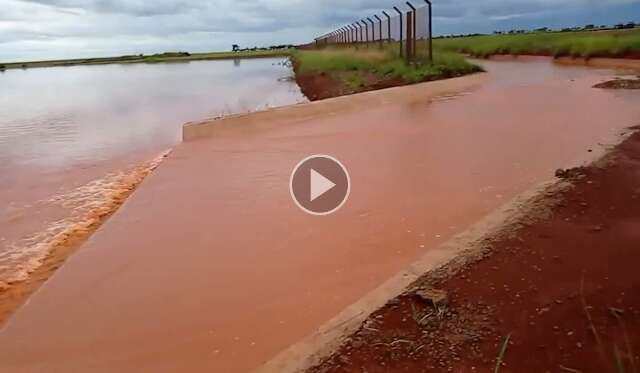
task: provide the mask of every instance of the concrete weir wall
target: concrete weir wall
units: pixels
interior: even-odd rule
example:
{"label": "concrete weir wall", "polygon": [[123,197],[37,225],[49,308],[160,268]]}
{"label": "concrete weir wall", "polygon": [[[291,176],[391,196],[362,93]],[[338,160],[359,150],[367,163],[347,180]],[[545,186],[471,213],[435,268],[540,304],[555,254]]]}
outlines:
{"label": "concrete weir wall", "polygon": [[435,97],[472,90],[486,80],[486,74],[480,73],[473,75],[457,78],[409,86],[397,87],[306,103],[269,109],[268,110],[200,121],[187,123],[183,126],[183,141],[187,142],[201,138],[227,133],[232,129],[233,133],[251,132],[257,128],[266,129],[287,124],[298,123],[326,116],[331,116],[361,109],[396,103],[408,104],[415,103],[423,103]]}

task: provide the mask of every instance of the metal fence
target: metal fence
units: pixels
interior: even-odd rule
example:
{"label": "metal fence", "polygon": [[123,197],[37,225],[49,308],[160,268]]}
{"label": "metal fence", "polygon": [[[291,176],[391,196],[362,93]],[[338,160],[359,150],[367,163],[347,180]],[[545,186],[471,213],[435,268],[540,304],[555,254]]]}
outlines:
{"label": "metal fence", "polygon": [[416,60],[417,56],[423,54],[427,57],[429,62],[433,63],[432,30],[432,3],[428,0],[424,0],[424,4],[416,5],[408,1],[402,7],[394,6],[393,10],[385,11],[362,19],[321,36],[315,38],[315,47],[320,48],[340,44],[370,47],[375,46],[383,49],[391,44],[398,44],[398,54],[409,62]]}

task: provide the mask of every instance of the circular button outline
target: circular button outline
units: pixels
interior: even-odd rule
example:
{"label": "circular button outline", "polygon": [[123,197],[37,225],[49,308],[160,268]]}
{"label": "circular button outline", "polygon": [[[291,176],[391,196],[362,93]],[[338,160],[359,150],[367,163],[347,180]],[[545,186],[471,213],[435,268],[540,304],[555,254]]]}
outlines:
{"label": "circular button outline", "polygon": [[[316,155],[311,155],[298,162],[291,173],[289,181],[289,188],[290,194],[295,204],[303,211],[309,214],[317,216],[325,216],[336,212],[344,205],[350,196],[351,188],[351,180],[350,175],[347,169],[339,160],[332,156],[324,154],[314,154]],[[297,199],[293,190],[293,182],[294,176],[300,167],[306,162],[315,158],[322,158],[330,160],[339,165],[346,176],[347,180],[347,190],[340,204],[330,211],[322,212],[316,212],[306,209]]]}

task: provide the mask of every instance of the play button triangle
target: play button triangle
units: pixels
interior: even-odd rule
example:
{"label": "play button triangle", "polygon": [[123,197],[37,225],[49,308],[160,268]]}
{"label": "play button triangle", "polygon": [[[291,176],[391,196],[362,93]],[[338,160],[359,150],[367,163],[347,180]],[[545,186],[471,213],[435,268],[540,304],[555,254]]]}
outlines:
{"label": "play button triangle", "polygon": [[310,170],[310,201],[313,201],[327,192],[337,185],[319,173],[312,168]]}

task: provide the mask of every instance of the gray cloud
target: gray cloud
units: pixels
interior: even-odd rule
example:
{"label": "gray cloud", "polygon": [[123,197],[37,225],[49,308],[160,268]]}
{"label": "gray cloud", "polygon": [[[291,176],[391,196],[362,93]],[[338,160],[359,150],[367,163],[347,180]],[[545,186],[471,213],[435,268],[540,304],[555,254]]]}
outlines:
{"label": "gray cloud", "polygon": [[22,0],[25,2],[30,2],[60,9],[81,9],[87,11],[106,13],[126,14],[138,16],[150,16],[159,15],[178,14],[197,9],[200,2],[195,2],[176,0],[155,0],[151,1],[139,0]]}
{"label": "gray cloud", "polygon": [[[0,60],[7,60],[156,52],[175,49],[197,51],[228,49],[233,42],[248,46],[306,42],[336,27],[379,12],[405,1],[373,0],[97,0],[4,0],[0,17]],[[630,9],[639,9],[640,0],[433,0],[436,33],[486,32],[503,27],[533,27],[555,22],[569,24],[591,19],[599,23],[628,15]],[[412,0],[416,4],[422,4],[422,0]]]}

